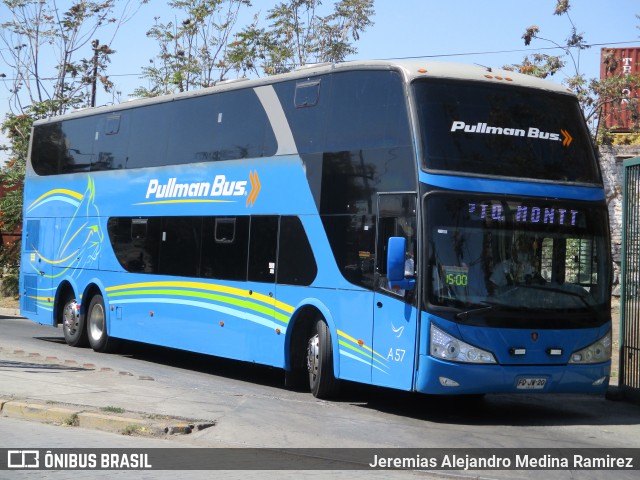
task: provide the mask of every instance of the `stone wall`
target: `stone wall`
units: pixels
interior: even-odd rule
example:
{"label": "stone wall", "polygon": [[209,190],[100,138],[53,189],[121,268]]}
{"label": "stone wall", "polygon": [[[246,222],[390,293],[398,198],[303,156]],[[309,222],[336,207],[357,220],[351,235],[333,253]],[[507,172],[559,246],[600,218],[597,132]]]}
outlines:
{"label": "stone wall", "polygon": [[629,146],[600,146],[599,149],[601,165],[607,202],[609,209],[612,251],[614,266],[613,292],[614,296],[620,296],[620,274],[622,239],[622,211],[623,205],[622,201],[623,185],[623,161],[630,158],[640,157],[640,145],[631,145]]}

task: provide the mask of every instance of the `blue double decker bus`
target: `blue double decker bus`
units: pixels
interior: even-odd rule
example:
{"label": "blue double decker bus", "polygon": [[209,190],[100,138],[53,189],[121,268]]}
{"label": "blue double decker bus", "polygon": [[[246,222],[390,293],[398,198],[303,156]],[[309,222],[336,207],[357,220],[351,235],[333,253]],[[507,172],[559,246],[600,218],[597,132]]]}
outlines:
{"label": "blue double decker bus", "polygon": [[415,60],[356,62],[313,66],[270,78],[222,83],[214,88],[81,111],[35,123],[26,177],[20,286],[22,315],[39,323],[62,327],[67,344],[108,352],[124,339],[283,368],[291,386],[307,385],[316,397],[334,396],[342,380],[432,394],[474,394],[516,392],[604,392],[609,382],[611,346],[610,290],[611,266],[607,211],[600,169],[576,98],[561,86],[534,78],[485,68]]}

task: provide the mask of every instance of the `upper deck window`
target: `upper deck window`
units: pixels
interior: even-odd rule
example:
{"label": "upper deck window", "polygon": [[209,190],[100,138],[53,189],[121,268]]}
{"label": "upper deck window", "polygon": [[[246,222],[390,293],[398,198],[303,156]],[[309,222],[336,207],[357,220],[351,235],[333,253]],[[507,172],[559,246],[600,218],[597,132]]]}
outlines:
{"label": "upper deck window", "polygon": [[423,168],[433,171],[446,171],[470,175],[499,176],[569,183],[601,184],[601,178],[587,129],[577,102],[573,96],[540,90],[511,86],[447,80],[419,80],[413,84],[424,156]]}

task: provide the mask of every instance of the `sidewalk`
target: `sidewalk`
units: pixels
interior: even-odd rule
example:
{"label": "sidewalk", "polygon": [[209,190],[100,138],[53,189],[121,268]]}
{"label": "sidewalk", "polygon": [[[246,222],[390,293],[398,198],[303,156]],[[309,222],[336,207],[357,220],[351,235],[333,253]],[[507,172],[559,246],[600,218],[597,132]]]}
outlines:
{"label": "sidewalk", "polygon": [[[193,406],[196,402],[197,392],[192,398],[190,393],[156,382],[152,378],[126,371],[117,371],[110,367],[76,361],[24,350],[6,345],[0,339],[0,416],[8,417],[58,425],[83,427],[123,434],[159,437],[188,434],[214,426],[217,421],[206,418],[210,412],[194,411]],[[181,408],[178,404],[189,405],[189,409]],[[124,408],[133,404],[135,408]]]}
{"label": "sidewalk", "polygon": [[[54,356],[44,348],[39,351],[29,351],[18,345],[9,345],[0,335],[0,416],[22,419],[57,425],[76,426],[130,435],[164,437],[188,434],[212,427],[216,424],[207,408],[194,409],[194,405],[202,404],[199,392],[184,390],[129,371],[113,370],[109,354],[99,357],[105,364],[84,363]],[[0,298],[0,317],[20,317],[18,299]],[[55,375],[38,375],[44,372]]]}

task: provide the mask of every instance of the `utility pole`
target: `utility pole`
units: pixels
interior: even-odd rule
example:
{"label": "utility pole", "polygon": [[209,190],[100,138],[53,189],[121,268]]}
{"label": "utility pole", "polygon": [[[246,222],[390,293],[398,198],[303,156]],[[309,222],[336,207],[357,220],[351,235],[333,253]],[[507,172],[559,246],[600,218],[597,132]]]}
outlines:
{"label": "utility pole", "polygon": [[98,38],[92,41],[92,46],[94,50],[93,63],[92,83],[91,102],[90,106],[95,107],[96,98],[97,82],[98,62],[99,42]]}

